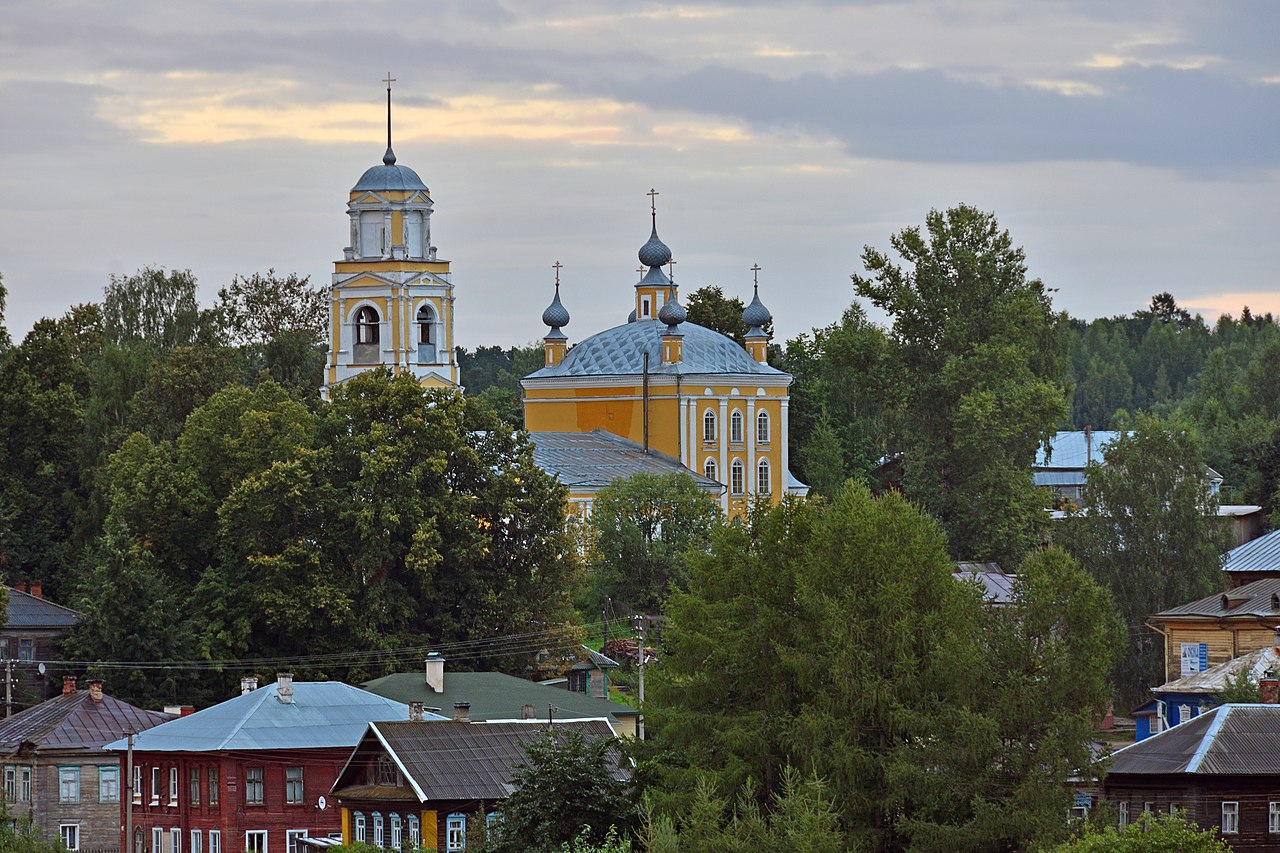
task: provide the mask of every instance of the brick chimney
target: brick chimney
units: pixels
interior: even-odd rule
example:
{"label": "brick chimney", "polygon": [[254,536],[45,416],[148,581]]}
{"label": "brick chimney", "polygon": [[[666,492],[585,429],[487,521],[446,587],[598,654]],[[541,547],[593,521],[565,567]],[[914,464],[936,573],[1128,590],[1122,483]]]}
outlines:
{"label": "brick chimney", "polygon": [[77,690],[77,677],[73,675],[64,675],[62,678],[63,683],[62,688],[62,695],[67,696],[75,694]]}
{"label": "brick chimney", "polygon": [[436,693],[444,693],[445,664],[446,660],[437,652],[430,652],[425,660],[425,683]]}
{"label": "brick chimney", "polygon": [[1272,670],[1268,669],[1259,680],[1258,683],[1261,703],[1273,705],[1280,704],[1280,680]]}
{"label": "brick chimney", "polygon": [[454,709],[453,720],[456,722],[470,723],[470,702],[454,702]]}
{"label": "brick chimney", "polygon": [[246,676],[241,678],[241,696],[252,692],[258,688],[258,680],[257,676]]}
{"label": "brick chimney", "polygon": [[103,679],[95,678],[86,681],[90,698],[93,702],[100,703],[103,699]]}
{"label": "brick chimney", "polygon": [[293,688],[293,676],[291,672],[279,672],[277,675],[277,687],[276,696],[278,700],[283,703],[292,703],[294,691]]}
{"label": "brick chimney", "polygon": [[42,598],[42,581],[31,581],[29,588],[31,595],[37,598]]}
{"label": "brick chimney", "polygon": [[423,722],[425,718],[425,703],[420,701],[412,701],[408,703],[409,709],[409,720],[412,722]]}
{"label": "brick chimney", "polygon": [[520,719],[523,720],[536,719],[536,707],[532,704],[522,704],[520,712]]}
{"label": "brick chimney", "polygon": [[16,591],[25,593],[27,590],[27,585],[25,581],[18,581],[13,584],[13,587]]}

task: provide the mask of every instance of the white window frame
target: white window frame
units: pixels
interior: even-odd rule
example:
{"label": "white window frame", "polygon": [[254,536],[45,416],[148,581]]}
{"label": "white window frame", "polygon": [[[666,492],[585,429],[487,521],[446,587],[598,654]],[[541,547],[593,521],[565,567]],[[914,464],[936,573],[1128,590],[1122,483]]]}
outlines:
{"label": "white window frame", "polygon": [[[285,768],[285,803],[290,804],[302,804],[305,799],[305,775],[303,766],[291,766]],[[297,774],[296,780],[290,777],[295,770]]]}
{"label": "white window frame", "polygon": [[286,853],[300,853],[299,845],[297,843],[298,839],[307,835],[310,830],[304,829],[290,829],[285,832],[286,842]]}
{"label": "white window frame", "polygon": [[177,766],[169,767],[169,776],[168,805],[173,807],[178,805],[178,797],[179,771]]}
{"label": "white window frame", "polygon": [[203,853],[203,846],[202,833],[200,829],[192,829],[190,835],[190,853]]}
{"label": "white window frame", "polygon": [[1233,834],[1239,834],[1239,801],[1223,801],[1221,804],[1221,833],[1224,835]]}
{"label": "white window frame", "polygon": [[4,797],[6,801],[13,802],[17,800],[17,767],[14,765],[6,765],[4,768]]}
{"label": "white window frame", "polygon": [[31,802],[32,798],[32,781],[33,783],[32,767],[24,765],[19,767],[19,785],[18,796],[19,802]]}
{"label": "white window frame", "polygon": [[[244,847],[245,853],[269,853],[268,848],[268,830],[245,830],[245,843]],[[250,848],[250,837],[261,839],[261,847]]]}
{"label": "white window frame", "polygon": [[730,491],[732,495],[739,496],[744,495],[744,483],[745,475],[743,463],[740,459],[734,459],[730,467]]}
{"label": "white window frame", "polygon": [[188,795],[190,805],[198,805],[201,801],[201,774],[202,768],[195,766],[190,766],[188,774],[188,784],[189,788]]}
{"label": "white window frame", "polygon": [[742,411],[735,409],[730,416],[730,434],[729,439],[732,444],[740,444],[744,442],[743,420]]}
{"label": "white window frame", "polygon": [[[265,772],[262,766],[245,767],[244,793],[246,806],[261,806],[265,804]],[[250,779],[252,773],[256,778]],[[257,797],[251,799],[251,795]]]}
{"label": "white window frame", "polygon": [[182,829],[175,827],[170,829],[170,853],[181,853],[182,841]]}
{"label": "white window frame", "polygon": [[1191,717],[1191,706],[1188,704],[1180,704],[1178,707],[1178,718],[1179,725],[1190,721]]}
{"label": "white window frame", "polygon": [[757,493],[760,495],[770,495],[772,491],[771,478],[771,470],[769,462],[767,458],[763,458],[759,460],[757,467]]}
{"label": "white window frame", "polygon": [[208,768],[207,781],[208,785],[207,798],[208,805],[220,805],[219,771],[217,766]]}
{"label": "white window frame", "polygon": [[1120,802],[1118,805],[1118,826],[1123,829],[1129,825],[1129,802]]}
{"label": "white window frame", "polygon": [[161,768],[157,766],[151,768],[151,780],[150,805],[158,805],[160,800],[160,776]]}
{"label": "white window frame", "polygon": [[416,815],[410,814],[407,819],[409,848],[412,850],[418,850],[421,846],[421,831],[419,818]]}
{"label": "white window frame", "polygon": [[756,440],[758,444],[769,444],[771,435],[769,413],[763,409],[757,412],[756,419]]}
{"label": "white window frame", "polygon": [[703,443],[711,445],[716,443],[717,439],[717,420],[715,411],[709,408],[705,410],[703,417]]}
{"label": "white window frame", "polygon": [[59,824],[59,837],[62,845],[70,851],[75,851],[79,850],[80,824],[78,823],[63,823]]}
{"label": "white window frame", "polygon": [[371,813],[372,821],[372,845],[380,848],[384,847],[385,836],[384,835],[384,819],[382,813],[378,812]]}
{"label": "white window frame", "polygon": [[158,827],[152,827],[152,842],[151,853],[164,853],[163,848],[163,844],[164,832],[162,828]]}
{"label": "white window frame", "polygon": [[221,836],[220,830],[212,829],[209,832],[209,853],[222,853]]}
{"label": "white window frame", "polygon": [[120,778],[120,768],[116,766],[107,766],[99,765],[98,770],[98,803],[120,803],[120,798],[119,782]]}
{"label": "white window frame", "polygon": [[709,479],[718,481],[718,467],[714,458],[708,457],[704,464],[703,475]]}
{"label": "white window frame", "polygon": [[[69,804],[79,803],[81,798],[81,778],[79,766],[59,766],[58,771],[58,803]],[[68,785],[73,786],[73,795],[68,794]]]}
{"label": "white window frame", "polygon": [[1273,800],[1268,802],[1268,832],[1272,834],[1280,834],[1280,801]]}
{"label": "white window frame", "polygon": [[401,850],[403,846],[403,826],[401,816],[397,813],[391,813],[388,817],[388,848],[396,850]]}
{"label": "white window frame", "polygon": [[642,310],[640,315],[642,319],[647,318],[651,316],[651,301],[649,297],[642,297],[641,304]]}
{"label": "white window frame", "polygon": [[367,836],[367,829],[366,818],[363,812],[358,811],[353,813],[353,822],[352,827],[353,841],[365,844]]}
{"label": "white window frame", "polygon": [[446,853],[452,853],[466,849],[466,815],[459,813],[454,813],[447,816],[446,821]]}
{"label": "white window frame", "polygon": [[142,803],[143,796],[142,783],[142,766],[135,766],[133,769],[133,781],[132,779],[133,788],[131,796],[133,804],[138,805]]}

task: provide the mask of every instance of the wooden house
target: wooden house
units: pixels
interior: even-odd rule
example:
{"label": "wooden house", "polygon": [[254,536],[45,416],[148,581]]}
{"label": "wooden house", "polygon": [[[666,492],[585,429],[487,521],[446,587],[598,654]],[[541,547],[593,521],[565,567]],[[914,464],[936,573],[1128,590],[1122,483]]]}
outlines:
{"label": "wooden house", "polygon": [[1165,679],[1170,681],[1188,676],[1262,648],[1273,646],[1280,621],[1280,577],[1264,577],[1250,583],[1154,614],[1148,623],[1163,636],[1165,649]]}

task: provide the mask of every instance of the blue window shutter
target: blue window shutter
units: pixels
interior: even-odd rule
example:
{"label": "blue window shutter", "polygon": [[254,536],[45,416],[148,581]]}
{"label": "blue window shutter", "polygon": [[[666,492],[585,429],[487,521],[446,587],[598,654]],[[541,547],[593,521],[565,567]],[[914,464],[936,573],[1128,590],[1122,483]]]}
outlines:
{"label": "blue window shutter", "polygon": [[1200,667],[1200,671],[1203,672],[1207,671],[1208,667],[1208,649],[1206,643],[1199,644]]}

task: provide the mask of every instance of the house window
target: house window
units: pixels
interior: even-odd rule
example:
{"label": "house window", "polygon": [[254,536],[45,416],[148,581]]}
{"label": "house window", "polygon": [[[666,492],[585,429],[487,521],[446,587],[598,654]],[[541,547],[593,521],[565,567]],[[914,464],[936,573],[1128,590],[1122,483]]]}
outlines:
{"label": "house window", "polygon": [[133,767],[132,788],[132,802],[135,804],[141,804],[142,800],[142,768],[138,766]]}
{"label": "house window", "polygon": [[1178,803],[1174,802],[1170,802],[1168,810],[1170,814],[1176,814],[1179,809]]}
{"label": "house window", "polygon": [[1143,807],[1143,814],[1151,814],[1154,810],[1154,802],[1144,802]]}
{"label": "house window", "polygon": [[465,849],[466,843],[466,817],[462,814],[455,813],[448,816],[446,824],[446,851],[460,851]]}
{"label": "house window", "polygon": [[708,458],[704,465],[704,474],[708,479],[717,480],[717,466],[714,459]]}
{"label": "house window", "polygon": [[209,853],[222,853],[221,837],[220,830],[211,829],[209,832]]}
{"label": "house window", "polygon": [[735,459],[731,465],[731,478],[730,489],[732,494],[737,495],[743,494],[744,490],[744,467],[741,460]]}
{"label": "house window", "polygon": [[1121,828],[1126,827],[1129,823],[1129,804],[1126,802],[1122,802],[1118,804],[1118,823]]}
{"label": "house window", "polygon": [[208,800],[210,805],[215,805],[219,804],[219,794],[218,771],[217,767],[210,767],[208,771]]}
{"label": "house window", "polygon": [[202,832],[198,829],[191,830],[190,853],[203,853]]}
{"label": "house window", "polygon": [[304,853],[304,849],[298,844],[298,839],[306,836],[309,831],[305,829],[292,829],[286,831],[286,847],[287,853]]}
{"label": "house window", "polygon": [[59,836],[62,844],[68,851],[75,851],[79,850],[79,825],[75,823],[60,824],[59,829]]}
{"label": "house window", "polygon": [[1280,834],[1280,801],[1270,801],[1268,804],[1268,833]]}
{"label": "house window", "polygon": [[1188,722],[1191,718],[1191,707],[1186,704],[1180,704],[1178,708],[1179,724]]}
{"label": "house window", "polygon": [[80,767],[60,767],[59,772],[59,803],[78,803],[80,799]]}
{"label": "house window", "polygon": [[758,443],[767,444],[770,442],[770,421],[768,412],[762,410],[757,413],[756,422],[757,434],[756,439]]}
{"label": "house window", "polygon": [[150,804],[154,805],[159,803],[160,789],[160,775],[161,771],[159,767],[152,767],[151,772]]}
{"label": "house window", "polygon": [[153,827],[152,833],[151,853],[164,853],[163,846],[164,830],[158,827]]}
{"label": "house window", "polygon": [[32,768],[28,766],[23,766],[19,768],[19,801],[24,802],[30,802],[32,798]]}
{"label": "house window", "polygon": [[181,853],[182,830],[179,828],[172,828],[170,831],[170,853]]}
{"label": "house window", "polygon": [[421,845],[420,821],[415,815],[409,815],[407,822],[408,825],[409,845],[410,850],[417,850]]}
{"label": "house window", "polygon": [[1239,806],[1238,801],[1224,801],[1221,805],[1221,832],[1224,834],[1238,834],[1239,830]]}
{"label": "house window", "polygon": [[176,806],[178,803],[178,798],[179,772],[177,767],[171,767],[169,770],[168,806]]}
{"label": "house window", "polygon": [[761,495],[767,495],[771,494],[771,485],[770,466],[767,459],[761,459],[758,464],[757,477],[757,493]]}
{"label": "house window", "polygon": [[731,414],[730,425],[730,441],[734,443],[741,443],[743,440],[743,417],[741,411],[735,411]]}
{"label": "house window", "polygon": [[303,802],[304,796],[303,771],[303,767],[287,767],[286,772],[285,797],[286,802],[292,804],[299,804]]}
{"label": "house window", "polygon": [[98,790],[100,803],[118,803],[120,798],[119,783],[119,777],[120,771],[118,766],[99,766]]}
{"label": "house window", "polygon": [[34,640],[29,638],[24,638],[19,640],[19,647],[18,660],[22,662],[33,662],[35,658],[34,651]]}
{"label": "house window", "polygon": [[353,818],[353,833],[354,841],[362,843],[366,842],[366,823],[364,814],[360,812],[355,812]]}
{"label": "house window", "polygon": [[374,784],[388,786],[394,786],[398,783],[396,767],[388,756],[381,755],[376,758],[374,769]]}
{"label": "house window", "polygon": [[400,850],[402,847],[402,823],[399,814],[393,813],[389,815],[389,835],[390,833],[389,846],[391,849]]}
{"label": "house window", "polygon": [[198,805],[201,800],[200,769],[192,766],[189,770],[189,802],[193,805]]}
{"label": "house window", "polygon": [[716,429],[717,423],[716,415],[713,410],[707,409],[704,414],[703,419],[703,442],[709,444],[715,444],[717,437]]}
{"label": "house window", "polygon": [[262,805],[264,801],[263,792],[263,767],[248,767],[245,772],[245,802],[249,805]]}
{"label": "house window", "polygon": [[380,848],[384,846],[384,825],[382,813],[374,812],[372,815],[372,832],[373,836],[372,841],[373,846]]}
{"label": "house window", "polygon": [[146,853],[144,845],[144,830],[140,827],[134,828],[134,840],[133,849],[134,853]]}
{"label": "house window", "polygon": [[267,831],[263,830],[250,830],[245,832],[245,853],[267,853],[268,849],[267,836]]}
{"label": "house window", "polygon": [[17,767],[12,765],[7,765],[4,769],[4,797],[6,802],[14,802],[17,797]]}

